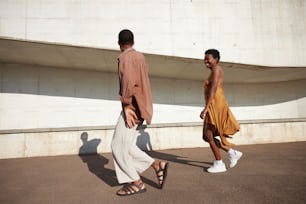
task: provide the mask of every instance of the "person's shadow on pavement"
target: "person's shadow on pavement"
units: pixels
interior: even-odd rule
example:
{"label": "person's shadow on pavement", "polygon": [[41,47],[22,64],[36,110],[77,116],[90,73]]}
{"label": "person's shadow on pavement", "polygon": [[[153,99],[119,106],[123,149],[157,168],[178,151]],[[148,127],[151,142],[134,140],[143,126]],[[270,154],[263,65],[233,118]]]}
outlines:
{"label": "person's shadow on pavement", "polygon": [[117,186],[118,184],[115,173],[115,171],[104,167],[106,166],[104,165],[108,164],[109,160],[101,155],[97,153],[97,148],[100,143],[101,143],[101,139],[93,139],[89,141],[88,140],[88,133],[84,131],[81,135],[81,139],[83,143],[83,144],[79,149],[79,156],[83,162],[87,164],[89,171],[95,175],[103,181],[110,186]]}
{"label": "person's shadow on pavement", "polygon": [[206,169],[213,164],[211,162],[195,161],[189,159],[185,157],[165,153],[156,151],[153,150],[151,142],[149,133],[145,131],[146,126],[144,125],[140,130],[140,134],[137,138],[137,146],[144,151],[145,151],[151,156],[154,158],[182,164]]}

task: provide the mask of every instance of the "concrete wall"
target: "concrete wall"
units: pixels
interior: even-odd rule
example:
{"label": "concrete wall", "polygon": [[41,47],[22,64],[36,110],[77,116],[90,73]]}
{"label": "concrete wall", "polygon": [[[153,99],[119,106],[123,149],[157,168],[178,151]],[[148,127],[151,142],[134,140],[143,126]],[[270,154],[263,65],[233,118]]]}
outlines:
{"label": "concrete wall", "polygon": [[203,50],[212,47],[222,50],[222,61],[260,65],[275,66],[305,66],[306,60],[304,53],[306,46],[306,2],[302,0],[221,0],[217,1],[209,0],[179,0],[175,1],[167,0],[146,1],[142,0],[94,0],[90,1],[76,0],[50,0],[46,1],[28,0],[0,0],[0,36],[4,36],[30,40],[49,42],[56,42],[94,47],[113,48],[117,49],[117,33],[124,28],[128,28],[134,31],[136,38],[136,48],[142,52],[196,58],[203,58]]}
{"label": "concrete wall", "polygon": [[[34,130],[19,132],[4,133],[0,134],[0,159],[9,158],[67,155],[111,152],[110,146],[113,133],[113,127],[100,127],[95,128],[91,127],[88,128],[84,127],[77,129],[56,129]],[[202,139],[202,123],[197,124],[186,124],[154,125],[140,131],[137,140],[137,145],[144,150],[157,150],[175,148],[209,147]],[[260,122],[247,122],[241,124],[241,131],[235,135],[233,140],[231,141],[237,145],[254,144],[271,143],[290,142],[305,141],[306,122],[295,120],[290,121]]]}
{"label": "concrete wall", "polygon": [[[264,1],[250,0],[230,0],[210,1],[180,0],[176,1],[166,0],[151,1],[135,0],[106,0],[100,1],[64,0],[60,1],[54,0],[43,1],[31,0],[0,0],[0,36],[19,39],[117,49],[117,33],[124,28],[134,30],[137,50],[147,53],[196,58],[203,58],[203,50],[213,47],[218,48],[222,54],[221,59],[228,62],[280,67],[305,66],[306,62],[304,55],[306,48],[306,2],[302,0],[268,0]],[[0,158],[57,155],[78,153],[82,147],[90,151],[108,152],[114,125],[120,112],[120,104],[118,100],[118,84],[116,74],[111,73],[20,64],[11,64],[4,61],[0,64]],[[236,144],[251,144],[273,142],[304,141],[306,110],[306,79],[268,83],[230,83],[224,84],[226,96],[237,119],[243,122],[241,131],[238,135]],[[154,104],[153,125],[147,129],[148,133],[137,142],[145,148],[150,143],[156,149],[206,146],[201,140],[201,122],[199,114],[203,106],[203,82],[194,80],[181,80],[160,77],[151,79]],[[88,135],[89,143],[84,145],[80,139],[81,135]],[[254,123],[253,120],[266,122]],[[196,124],[186,125],[191,122]]]}
{"label": "concrete wall", "polygon": [[[30,129],[41,128],[54,128],[115,125],[121,108],[118,96],[118,80],[116,74],[101,72],[36,66],[32,65],[0,63],[0,130]],[[231,107],[238,120],[249,120],[306,118],[306,79],[297,81],[291,81],[270,83],[224,84],[226,96]],[[180,80],[165,78],[151,78],[154,107],[153,123],[172,123],[201,122],[199,115],[203,107],[203,81]]]}

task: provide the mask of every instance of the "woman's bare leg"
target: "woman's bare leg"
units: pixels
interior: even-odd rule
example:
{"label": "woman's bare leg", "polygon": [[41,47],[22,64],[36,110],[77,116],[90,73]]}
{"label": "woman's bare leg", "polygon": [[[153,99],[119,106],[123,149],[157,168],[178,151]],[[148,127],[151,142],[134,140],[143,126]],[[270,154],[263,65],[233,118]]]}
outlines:
{"label": "woman's bare leg", "polygon": [[216,144],[214,140],[213,134],[212,130],[208,129],[205,129],[204,132],[203,138],[204,136],[207,140],[214,155],[216,160],[221,160],[221,155],[220,150]]}

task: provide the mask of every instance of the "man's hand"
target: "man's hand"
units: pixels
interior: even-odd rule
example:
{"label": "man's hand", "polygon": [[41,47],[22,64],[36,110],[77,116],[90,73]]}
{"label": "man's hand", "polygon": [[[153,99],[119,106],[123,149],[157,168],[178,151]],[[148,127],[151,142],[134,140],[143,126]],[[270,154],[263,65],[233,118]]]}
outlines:
{"label": "man's hand", "polygon": [[130,129],[131,128],[134,127],[136,124],[135,120],[137,120],[137,116],[135,112],[130,108],[128,107],[124,107],[124,111],[125,115],[126,123]]}

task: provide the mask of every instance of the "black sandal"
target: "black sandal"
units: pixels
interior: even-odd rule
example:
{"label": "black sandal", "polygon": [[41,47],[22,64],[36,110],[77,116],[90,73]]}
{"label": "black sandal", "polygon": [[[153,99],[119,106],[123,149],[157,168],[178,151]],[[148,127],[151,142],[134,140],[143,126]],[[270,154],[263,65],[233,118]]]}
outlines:
{"label": "black sandal", "polygon": [[162,168],[161,163],[160,161],[159,163],[159,170],[156,171],[157,178],[158,180],[158,184],[160,185],[160,189],[162,189],[164,187],[167,175],[168,167],[169,167],[169,163],[167,161],[165,164],[164,168]]}
{"label": "black sandal", "polygon": [[[139,183],[141,184],[129,183],[125,185],[118,191],[117,190],[117,195],[120,196],[127,196],[146,192],[146,188],[144,187],[143,189],[144,184],[143,182]],[[121,191],[125,192],[123,193],[125,194],[118,193]]]}

